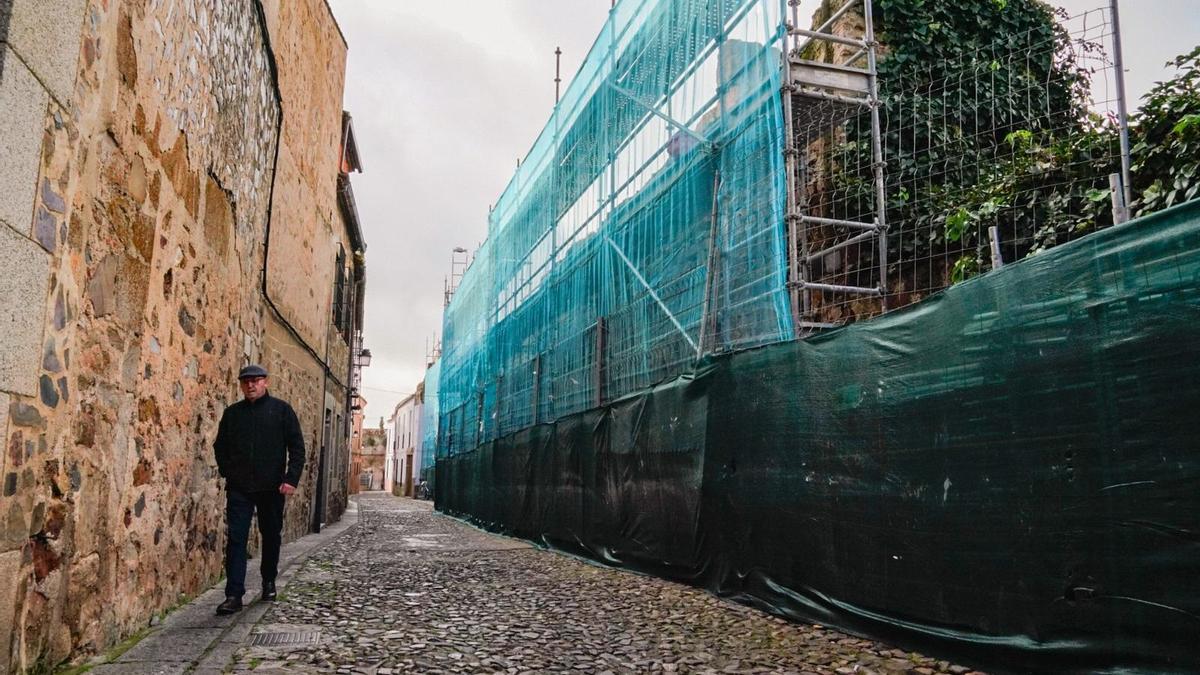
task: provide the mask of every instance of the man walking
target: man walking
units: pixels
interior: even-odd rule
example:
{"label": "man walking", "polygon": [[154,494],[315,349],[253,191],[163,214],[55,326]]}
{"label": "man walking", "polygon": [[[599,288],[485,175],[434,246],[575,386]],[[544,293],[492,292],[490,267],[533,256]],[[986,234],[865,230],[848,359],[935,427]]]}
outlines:
{"label": "man walking", "polygon": [[241,610],[247,562],[247,541],[252,517],[257,510],[258,526],[262,540],[262,600],[271,601],[276,597],[275,584],[281,541],[285,497],[296,490],[303,467],[305,454],[301,429],[296,413],[287,402],[273,397],[268,393],[268,372],[260,365],[248,365],[239,372],[238,378],[244,399],[226,408],[221,419],[214,446],[219,472],[226,482],[227,494],[226,599],[217,608],[217,614],[231,614]]}

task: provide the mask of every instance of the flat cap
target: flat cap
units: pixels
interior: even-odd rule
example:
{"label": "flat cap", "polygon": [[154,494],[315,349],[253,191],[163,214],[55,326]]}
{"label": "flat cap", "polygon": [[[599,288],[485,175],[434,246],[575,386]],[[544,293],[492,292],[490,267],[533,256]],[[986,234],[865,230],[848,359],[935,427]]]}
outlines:
{"label": "flat cap", "polygon": [[255,364],[245,366],[241,369],[238,375],[239,380],[250,378],[265,377],[269,374],[262,366]]}

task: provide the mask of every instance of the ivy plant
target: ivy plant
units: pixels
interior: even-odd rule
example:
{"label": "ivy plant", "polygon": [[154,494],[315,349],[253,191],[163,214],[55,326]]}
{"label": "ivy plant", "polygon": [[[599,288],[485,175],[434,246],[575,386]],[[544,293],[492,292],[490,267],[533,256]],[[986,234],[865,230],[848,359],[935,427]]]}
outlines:
{"label": "ivy plant", "polygon": [[1167,64],[1176,68],[1176,76],[1167,81],[1158,83],[1143,99],[1141,107],[1133,116],[1131,128],[1132,181],[1134,195],[1133,212],[1140,216],[1196,198],[1200,192],[1200,45],[1189,53],[1179,56]]}
{"label": "ivy plant", "polygon": [[[1111,223],[1106,177],[1118,167],[1115,125],[1088,110],[1090,72],[1083,63],[1086,50],[1100,47],[1076,42],[1057,21],[1063,14],[1038,0],[976,0],[957,4],[927,0],[879,0],[875,5],[883,55],[878,65],[889,224],[889,277],[908,289],[936,289],[988,269],[986,232],[992,224],[1000,227],[1004,257],[1009,261],[1040,251],[1087,230]],[[869,125],[849,124],[840,151],[850,158],[842,164],[867,168],[863,170],[835,176],[833,202],[871,204],[870,146]],[[876,263],[867,256],[857,261],[860,269]]]}

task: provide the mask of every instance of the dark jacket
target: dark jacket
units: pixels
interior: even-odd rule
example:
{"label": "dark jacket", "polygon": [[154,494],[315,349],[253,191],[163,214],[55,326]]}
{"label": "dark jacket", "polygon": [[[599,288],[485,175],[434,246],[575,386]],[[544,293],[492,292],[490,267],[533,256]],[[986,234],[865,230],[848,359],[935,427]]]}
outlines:
{"label": "dark jacket", "polygon": [[305,453],[301,428],[296,414],[289,404],[267,393],[252,403],[244,399],[226,408],[221,419],[217,436],[213,444],[220,475],[226,479],[228,488],[242,492],[276,491],[283,482],[297,487],[303,467]]}

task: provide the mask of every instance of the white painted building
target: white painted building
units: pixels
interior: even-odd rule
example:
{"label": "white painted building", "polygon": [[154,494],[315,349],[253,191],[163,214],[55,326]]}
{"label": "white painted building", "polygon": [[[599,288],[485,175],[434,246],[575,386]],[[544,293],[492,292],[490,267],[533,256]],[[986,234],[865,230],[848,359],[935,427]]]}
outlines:
{"label": "white painted building", "polygon": [[384,488],[399,496],[413,496],[416,482],[419,478],[421,469],[422,415],[424,392],[424,382],[417,384],[415,393],[402,400],[395,408],[385,427],[387,438],[387,447],[385,465]]}

